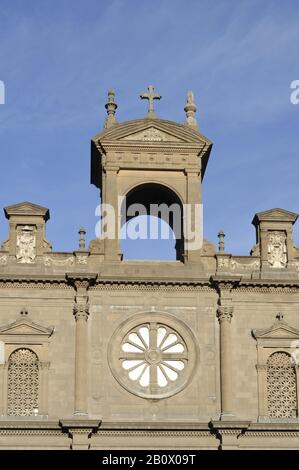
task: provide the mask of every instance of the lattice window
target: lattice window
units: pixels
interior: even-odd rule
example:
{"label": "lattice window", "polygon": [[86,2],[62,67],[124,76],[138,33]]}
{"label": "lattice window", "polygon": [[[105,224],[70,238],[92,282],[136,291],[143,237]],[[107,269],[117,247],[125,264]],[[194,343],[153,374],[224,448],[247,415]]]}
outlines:
{"label": "lattice window", "polygon": [[267,387],[268,409],[269,417],[278,418],[282,418],[297,417],[297,398],[296,375],[295,370],[290,355],[284,352],[276,352],[270,356],[267,362]]}
{"label": "lattice window", "polygon": [[8,363],[8,415],[26,416],[36,414],[38,410],[39,374],[38,357],[34,352],[26,348],[22,348],[15,351],[10,355]]}

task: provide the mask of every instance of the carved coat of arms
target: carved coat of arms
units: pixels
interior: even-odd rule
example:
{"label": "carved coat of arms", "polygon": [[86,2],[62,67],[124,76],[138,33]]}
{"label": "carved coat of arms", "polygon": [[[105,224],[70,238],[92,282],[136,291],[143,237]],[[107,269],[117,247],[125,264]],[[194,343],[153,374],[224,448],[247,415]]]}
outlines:
{"label": "carved coat of arms", "polygon": [[287,255],[286,234],[281,231],[273,231],[268,233],[268,261],[272,268],[285,268],[287,264]]}
{"label": "carved coat of arms", "polygon": [[17,235],[17,239],[16,246],[17,247],[16,254],[17,261],[21,263],[33,263],[36,257],[36,237],[34,227],[28,226],[24,226],[20,228],[20,229]]}

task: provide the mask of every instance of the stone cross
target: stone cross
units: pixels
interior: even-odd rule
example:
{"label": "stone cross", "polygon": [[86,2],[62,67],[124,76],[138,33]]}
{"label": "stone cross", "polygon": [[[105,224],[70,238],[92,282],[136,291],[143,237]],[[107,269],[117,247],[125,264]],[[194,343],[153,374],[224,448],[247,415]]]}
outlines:
{"label": "stone cross", "polygon": [[147,117],[150,118],[155,118],[156,116],[155,112],[154,111],[154,101],[155,99],[159,99],[159,101],[162,97],[160,94],[154,93],[154,87],[151,85],[149,85],[148,88],[148,93],[140,94],[140,98],[143,99],[147,99],[149,102],[148,109],[148,113]]}

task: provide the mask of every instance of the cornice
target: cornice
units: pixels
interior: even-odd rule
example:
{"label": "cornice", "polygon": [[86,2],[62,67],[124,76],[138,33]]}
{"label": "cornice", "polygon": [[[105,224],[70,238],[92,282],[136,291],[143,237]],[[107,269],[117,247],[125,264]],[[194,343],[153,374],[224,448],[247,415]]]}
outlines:
{"label": "cornice", "polygon": [[291,294],[299,293],[299,279],[289,280],[281,280],[267,279],[259,280],[261,279],[253,280],[247,280],[243,279],[234,291],[239,292],[259,292],[267,294],[280,293],[293,293]]}
{"label": "cornice", "polygon": [[58,422],[63,431],[64,430],[77,429],[91,429],[97,431],[100,426],[102,421],[99,419],[77,418],[79,419],[62,419]]}
{"label": "cornice", "polygon": [[71,289],[73,288],[66,282],[65,275],[48,275],[40,274],[42,275],[34,274],[0,274],[0,288],[39,288],[44,289],[48,288]]}
{"label": "cornice", "polygon": [[184,290],[199,290],[212,291],[214,290],[211,285],[208,279],[196,280],[167,279],[140,279],[128,278],[124,279],[120,278],[119,279],[113,278],[104,278],[98,277],[94,286],[92,286],[89,290],[124,289],[135,289],[137,288],[142,290],[153,289],[159,289],[164,288],[177,290],[178,288]]}
{"label": "cornice", "polygon": [[146,431],[179,431],[183,430],[188,431],[209,431],[210,429],[208,422],[170,422],[166,423],[157,421],[157,422],[148,421],[140,422],[133,421],[131,422],[101,422],[101,429],[106,431],[113,430],[123,431],[128,430],[139,431],[137,430]]}
{"label": "cornice", "polygon": [[88,273],[72,272],[74,273],[67,272],[65,276],[67,280],[68,281],[72,284],[73,284],[77,281],[87,281],[90,283],[88,284],[92,284],[96,281],[98,274],[96,273]]}
{"label": "cornice", "polygon": [[184,152],[189,151],[196,154],[201,153],[208,146],[204,143],[195,143],[173,142],[160,142],[122,141],[107,141],[96,143],[97,149],[100,150],[105,149],[106,151],[114,149],[118,151],[116,152],[131,150],[135,152],[139,149],[142,151],[148,151],[152,153],[159,152],[167,152],[171,151]]}
{"label": "cornice", "polygon": [[9,419],[11,420],[3,419],[5,420],[0,419],[0,431],[5,430],[62,430],[58,420],[53,421],[44,419],[42,420],[36,419],[31,419],[27,417],[23,419]]}
{"label": "cornice", "polygon": [[73,290],[76,280],[89,282],[90,290],[121,289],[133,289],[137,288],[142,290],[159,289],[171,289],[215,291],[218,292],[219,289],[230,289],[234,292],[258,292],[270,294],[277,293],[299,293],[299,279],[287,280],[265,279],[243,279],[239,276],[235,276],[219,275],[208,278],[192,278],[188,279],[180,277],[166,278],[153,278],[119,277],[113,276],[101,277],[100,273],[64,273],[60,275],[40,274],[0,274],[0,288],[32,288],[49,289],[53,288]]}

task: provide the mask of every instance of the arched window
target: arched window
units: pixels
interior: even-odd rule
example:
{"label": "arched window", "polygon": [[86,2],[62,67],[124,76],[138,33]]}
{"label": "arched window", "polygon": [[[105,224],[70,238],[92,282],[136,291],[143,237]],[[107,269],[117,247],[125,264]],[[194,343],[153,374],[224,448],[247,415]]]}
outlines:
{"label": "arched window", "polygon": [[274,352],[269,358],[267,362],[267,391],[268,413],[269,417],[278,418],[287,418],[296,417],[298,412],[297,407],[297,398],[296,375],[291,356],[284,352]]}
{"label": "arched window", "polygon": [[[124,258],[136,258],[135,253],[139,252],[144,254],[140,255],[142,259],[175,259],[180,261],[184,260],[183,206],[181,200],[175,192],[162,184],[152,183],[146,183],[135,187],[127,194],[121,209],[122,218],[121,225],[123,226],[122,235],[125,239],[122,244],[122,248],[124,252]],[[130,256],[130,252],[135,254]]]}
{"label": "arched window", "polygon": [[8,415],[25,416],[36,414],[38,410],[39,382],[39,374],[38,357],[34,352],[26,348],[20,348],[11,354],[8,361],[8,392],[7,411]]}

